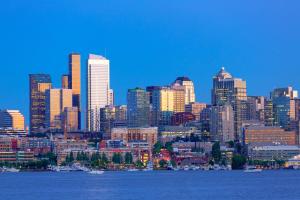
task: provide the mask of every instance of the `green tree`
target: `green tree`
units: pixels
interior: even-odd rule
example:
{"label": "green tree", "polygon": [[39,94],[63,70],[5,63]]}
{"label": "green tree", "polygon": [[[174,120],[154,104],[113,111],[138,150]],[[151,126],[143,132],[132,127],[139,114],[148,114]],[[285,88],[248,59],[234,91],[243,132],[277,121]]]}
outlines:
{"label": "green tree", "polygon": [[128,164],[132,164],[133,160],[133,157],[131,153],[127,152],[125,155],[125,163]]}
{"label": "green tree", "polygon": [[74,156],[72,151],[71,150],[69,157],[69,161],[71,164],[74,160]]}
{"label": "green tree", "polygon": [[144,166],[143,161],[142,163],[139,159],[137,162],[136,160],[135,166],[139,169],[143,168]]}
{"label": "green tree", "polygon": [[159,141],[155,143],[153,149],[154,154],[160,153],[161,149],[163,148],[163,144]]}
{"label": "green tree", "polygon": [[215,142],[212,147],[212,156],[214,159],[214,161],[218,163],[220,161],[221,157],[220,144],[219,142]]}
{"label": "green tree", "polygon": [[166,142],[165,147],[169,152],[173,152],[173,149],[172,144],[174,143],[170,142]]}
{"label": "green tree", "polygon": [[116,164],[121,164],[122,162],[122,155],[119,153],[114,153],[112,157],[112,162]]}
{"label": "green tree", "polygon": [[166,160],[163,159],[159,161],[159,164],[160,168],[166,168],[168,164]]}
{"label": "green tree", "polygon": [[107,158],[105,153],[102,153],[101,160],[102,162],[106,164],[110,162],[109,161],[108,158]]}
{"label": "green tree", "polygon": [[247,160],[246,157],[243,156],[238,154],[235,154],[232,159],[232,169],[236,170],[239,169],[243,169],[245,164],[246,164]]}

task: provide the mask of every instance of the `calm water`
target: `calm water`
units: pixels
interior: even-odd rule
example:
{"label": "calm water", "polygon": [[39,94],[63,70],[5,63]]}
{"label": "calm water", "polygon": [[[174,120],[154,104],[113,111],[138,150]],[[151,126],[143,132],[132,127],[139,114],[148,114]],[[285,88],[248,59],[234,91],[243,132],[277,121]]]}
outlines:
{"label": "calm water", "polygon": [[107,172],[102,175],[92,175],[80,172],[76,173],[4,173],[0,174],[0,200],[15,200],[19,199],[26,200],[108,200],[122,199],[120,200],[173,199],[187,200],[196,199],[241,199],[246,200],[255,199],[290,199],[300,199],[300,171],[265,171],[259,174],[244,173],[241,171],[224,172],[184,171],[172,172],[168,171],[156,172]]}

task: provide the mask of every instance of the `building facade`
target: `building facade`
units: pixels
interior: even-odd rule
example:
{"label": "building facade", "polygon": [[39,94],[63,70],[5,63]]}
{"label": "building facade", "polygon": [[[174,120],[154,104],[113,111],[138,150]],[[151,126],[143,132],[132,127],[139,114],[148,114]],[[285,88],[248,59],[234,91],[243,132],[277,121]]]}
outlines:
{"label": "building facade", "polygon": [[20,112],[21,111],[15,110],[0,110],[0,128],[6,129],[8,128],[14,130],[25,130],[25,126],[24,117]]}

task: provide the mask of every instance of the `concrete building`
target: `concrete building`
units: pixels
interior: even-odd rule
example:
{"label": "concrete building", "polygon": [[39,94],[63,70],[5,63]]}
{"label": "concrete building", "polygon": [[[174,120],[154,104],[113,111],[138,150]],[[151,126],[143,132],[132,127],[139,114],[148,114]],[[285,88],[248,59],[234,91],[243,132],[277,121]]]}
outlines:
{"label": "concrete building", "polygon": [[0,110],[0,128],[5,129],[19,130],[23,131],[25,130],[25,126],[24,117],[20,112],[21,111],[15,110]]}
{"label": "concrete building", "polygon": [[87,110],[86,123],[88,131],[100,131],[100,109],[105,107],[105,106],[110,104],[110,71],[109,60],[103,57],[104,56],[90,54],[88,59],[87,68]]}
{"label": "concrete building", "polygon": [[63,76],[62,74],[61,81],[61,85],[62,89],[69,89],[69,75],[68,74],[64,74]]}
{"label": "concrete building", "polygon": [[185,96],[186,87],[178,83],[174,83],[171,87],[173,91],[174,105],[174,113],[178,113],[185,112],[185,104],[186,94]]}
{"label": "concrete building", "polygon": [[30,134],[36,134],[45,131],[46,125],[46,119],[45,110],[46,112],[45,92],[46,90],[51,89],[52,84],[50,75],[46,74],[30,74],[29,76],[30,100]]}
{"label": "concrete building", "polygon": [[214,106],[212,107],[210,120],[211,120],[210,128],[210,132],[211,138],[214,141],[218,141],[222,144],[226,144],[225,143],[230,141],[234,141],[235,137],[234,136],[234,115],[233,110],[230,104],[225,104],[227,105],[219,106]]}
{"label": "concrete building", "polygon": [[79,112],[78,111],[78,107],[64,107],[63,114],[63,125],[66,130],[66,131],[70,132],[71,131],[77,131],[78,129],[78,116]]}
{"label": "concrete building", "polygon": [[63,119],[63,115],[64,109],[68,107],[71,108],[72,106],[72,90],[70,89],[51,89],[46,91],[46,127],[51,130],[63,130],[64,128]]}

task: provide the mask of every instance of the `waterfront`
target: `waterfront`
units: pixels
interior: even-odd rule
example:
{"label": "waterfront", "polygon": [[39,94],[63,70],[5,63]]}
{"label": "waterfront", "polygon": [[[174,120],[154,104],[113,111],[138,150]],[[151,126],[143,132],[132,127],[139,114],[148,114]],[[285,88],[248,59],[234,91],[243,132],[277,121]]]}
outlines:
{"label": "waterfront", "polygon": [[44,172],[4,173],[0,173],[0,199],[11,200],[17,199],[30,200],[34,199],[45,200],[106,200],[119,199],[123,200],[154,199],[178,199],[182,200],[199,199],[242,199],[246,200],[259,199],[287,199],[291,200],[300,198],[300,171],[292,170],[278,170],[276,171],[264,171],[261,173],[245,173],[242,171],[165,171],[140,172],[106,172],[102,175],[93,175],[81,172],[65,173]]}

